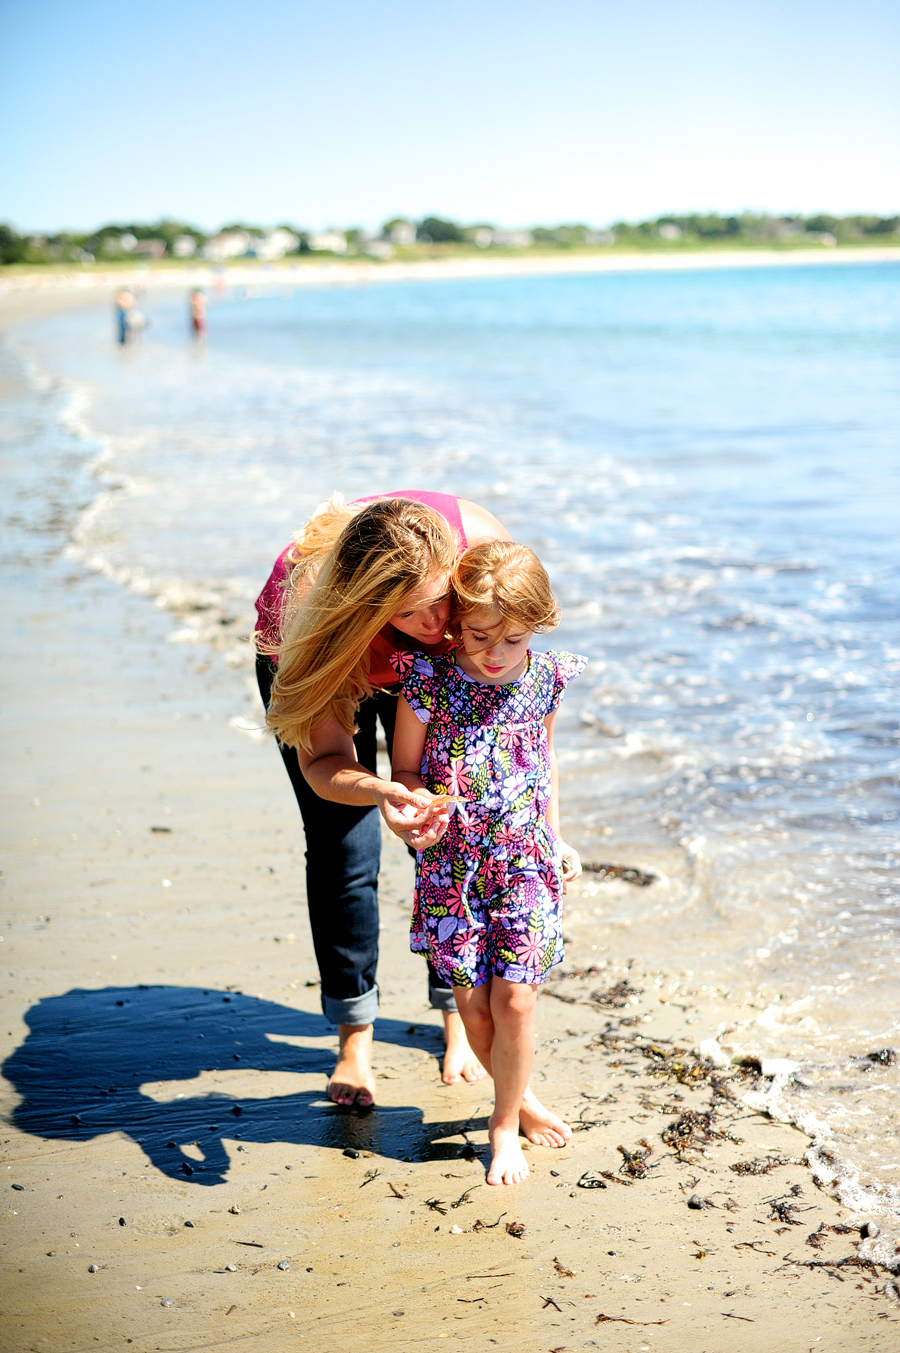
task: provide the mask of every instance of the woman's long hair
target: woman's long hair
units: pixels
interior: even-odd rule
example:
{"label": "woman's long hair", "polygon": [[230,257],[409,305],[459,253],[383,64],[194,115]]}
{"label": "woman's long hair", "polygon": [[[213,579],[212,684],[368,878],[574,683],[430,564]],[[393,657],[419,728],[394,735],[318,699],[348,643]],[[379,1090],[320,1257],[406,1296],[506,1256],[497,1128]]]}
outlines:
{"label": "woman's long hair", "polygon": [[[284,745],[311,750],[312,729],[332,715],[348,733],[353,733],[358,702],[371,694],[368,651],[370,643],[412,592],[424,584],[431,573],[450,572],[457,552],[456,536],[443,518],[429,508],[410,499],[380,499],[355,512],[322,563],[308,596],[293,608],[288,604],[266,723]],[[291,577],[304,565],[301,557]]]}

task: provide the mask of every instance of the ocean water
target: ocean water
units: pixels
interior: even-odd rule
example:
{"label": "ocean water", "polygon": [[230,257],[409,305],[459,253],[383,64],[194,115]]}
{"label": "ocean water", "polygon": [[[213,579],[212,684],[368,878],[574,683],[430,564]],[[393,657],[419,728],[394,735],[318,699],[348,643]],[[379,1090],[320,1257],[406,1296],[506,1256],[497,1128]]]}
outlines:
{"label": "ocean water", "polygon": [[485,504],[546,560],[565,613],[553,642],[587,654],[592,662],[565,705],[560,732],[564,822],[585,858],[643,865],[659,876],[648,890],[588,885],[573,902],[573,925],[648,965],[753,1005],[754,1017],[715,1029],[721,1048],[763,1056],[774,1072],[765,1104],[815,1137],[816,1170],[853,1204],[900,1220],[900,1067],[866,1061],[866,1053],[899,1044],[900,689],[900,446],[900,266],[882,265],[385,284],[367,287],[224,289],[213,297],[207,346],[188,341],[185,296],[148,292],[140,303],[150,322],[137,346],[117,349],[109,312],[83,311],[19,327],[10,341],[37,380],[58,390],[56,431],[90,457],[97,494],[72,527],[70,552],[173,613],[173,641],[212,645],[235,670],[236,712],[253,725],[245,694],[250,606],[276,555],[319,501],[338,488],[349,498],[409,485],[454,492]]}

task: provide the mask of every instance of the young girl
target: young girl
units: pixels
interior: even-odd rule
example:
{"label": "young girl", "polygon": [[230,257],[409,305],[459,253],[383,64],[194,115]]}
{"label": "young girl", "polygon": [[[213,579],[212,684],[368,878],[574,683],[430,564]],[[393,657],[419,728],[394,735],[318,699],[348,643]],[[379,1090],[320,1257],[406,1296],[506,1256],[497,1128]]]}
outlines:
{"label": "young girl", "polygon": [[534,632],[553,629],[560,615],[545,570],[532,551],[516,542],[492,541],[467,549],[454,570],[450,631],[459,646],[452,654],[430,656],[398,652],[393,660],[402,685],[393,745],[393,778],[412,790],[455,799],[457,807],[441,840],[418,854],[411,936],[412,950],[426,953],[437,971],[451,982],[471,1047],[495,1081],[495,1107],[489,1123],[492,1158],[488,1184],[519,1184],[529,1173],[519,1142],[519,1127],[533,1143],[558,1147],[572,1136],[568,1126],[542,1106],[527,1086],[533,1059],[536,988],[562,956],[560,921],[562,887],[582,873],[577,853],[558,838],[557,764],[552,742],[555,712],[567,683],[586,666],[586,659],[562,652],[532,653],[529,646]]}

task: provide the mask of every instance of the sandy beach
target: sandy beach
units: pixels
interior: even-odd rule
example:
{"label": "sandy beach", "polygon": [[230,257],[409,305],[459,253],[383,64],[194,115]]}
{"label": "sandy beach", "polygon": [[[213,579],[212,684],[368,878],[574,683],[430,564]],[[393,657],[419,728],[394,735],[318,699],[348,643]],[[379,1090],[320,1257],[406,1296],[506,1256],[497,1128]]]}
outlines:
{"label": "sandy beach", "polygon": [[[426,1006],[424,964],[407,950],[412,867],[398,841],[386,840],[382,893],[381,1019],[375,1029],[379,1107],[366,1115],[338,1110],[322,1094],[337,1038],[322,1016],[304,902],[302,829],[275,747],[230,725],[244,711],[244,677],[207,649],[169,643],[173,617],[64,557],[76,507],[63,499],[35,528],[35,548],[10,561],[4,587],[3,1023],[3,1348],[11,1351],[134,1347],[138,1351],[328,1349],[349,1329],[370,1348],[401,1351],[453,1345],[553,1353],[593,1347],[613,1353],[751,1353],[897,1349],[900,1330],[896,1256],[813,1177],[804,1133],[771,1120],[758,1104],[777,1069],[731,1060],[727,1032],[753,1018],[754,1005],[682,971],[647,970],[625,932],[604,930],[594,905],[610,894],[640,910],[644,889],[626,878],[589,873],[569,896],[566,961],[539,999],[535,1090],[576,1128],[564,1150],[529,1149],[530,1180],[518,1190],[484,1184],[490,1089],[440,1083],[438,1016]],[[17,284],[0,299],[0,323],[11,324],[55,305],[99,302],[87,287],[30,292]],[[17,412],[20,388],[3,385],[2,451],[8,467],[27,452],[28,427]],[[341,280],[388,279],[393,265],[341,265]],[[867,261],[880,251],[816,252],[815,262]],[[643,855],[613,863],[657,874],[671,863]],[[758,254],[708,257],[711,266],[757,266]],[[685,257],[636,260],[635,266],[686,265]],[[193,271],[143,279],[183,286]]]}
{"label": "sandy beach", "polygon": [[643,272],[671,272],[784,267],[827,267],[882,263],[900,260],[900,246],[866,247],[686,251],[677,253],[636,252],[532,254],[378,262],[359,259],[287,259],[275,264],[229,264],[195,263],[152,269],[146,264],[131,268],[105,269],[101,266],[60,271],[36,268],[0,279],[0,300],[6,323],[78,304],[74,294],[129,285],[140,287],[188,287],[198,285],[288,285],[292,286],[367,285],[384,282]]}

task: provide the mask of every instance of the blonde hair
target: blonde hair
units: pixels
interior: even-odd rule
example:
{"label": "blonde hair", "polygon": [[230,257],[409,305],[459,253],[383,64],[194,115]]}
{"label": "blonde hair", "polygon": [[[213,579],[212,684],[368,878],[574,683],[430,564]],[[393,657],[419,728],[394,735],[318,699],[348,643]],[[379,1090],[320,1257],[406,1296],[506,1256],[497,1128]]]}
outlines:
{"label": "blonde hair", "polygon": [[279,587],[284,593],[277,636],[273,639],[270,633],[258,630],[251,636],[258,653],[273,655],[278,654],[281,633],[286,630],[292,617],[314,583],[329,550],[333,548],[341,533],[352,518],[364,508],[365,504],[346,503],[342,494],[336,491],[329,499],[319,504],[310,518],[296,534],[285,558],[286,577]]}
{"label": "blonde hair", "polygon": [[320,563],[310,593],[294,607],[289,606],[278,651],[279,665],[272,687],[267,723],[284,745],[311,750],[312,730],[332,714],[349,734],[354,732],[357,704],[373,692],[369,677],[369,644],[405,601],[433,573],[451,570],[458,547],[455,535],[443,518],[425,505],[399,498],[379,500],[356,510]]}
{"label": "blonde hair", "polygon": [[496,610],[505,622],[519,624],[531,631],[543,632],[555,628],[561,615],[547,573],[537,555],[528,547],[516,542],[492,540],[468,548],[458,559],[452,577],[452,598],[449,632],[458,642],[461,638],[460,622],[474,612]]}

